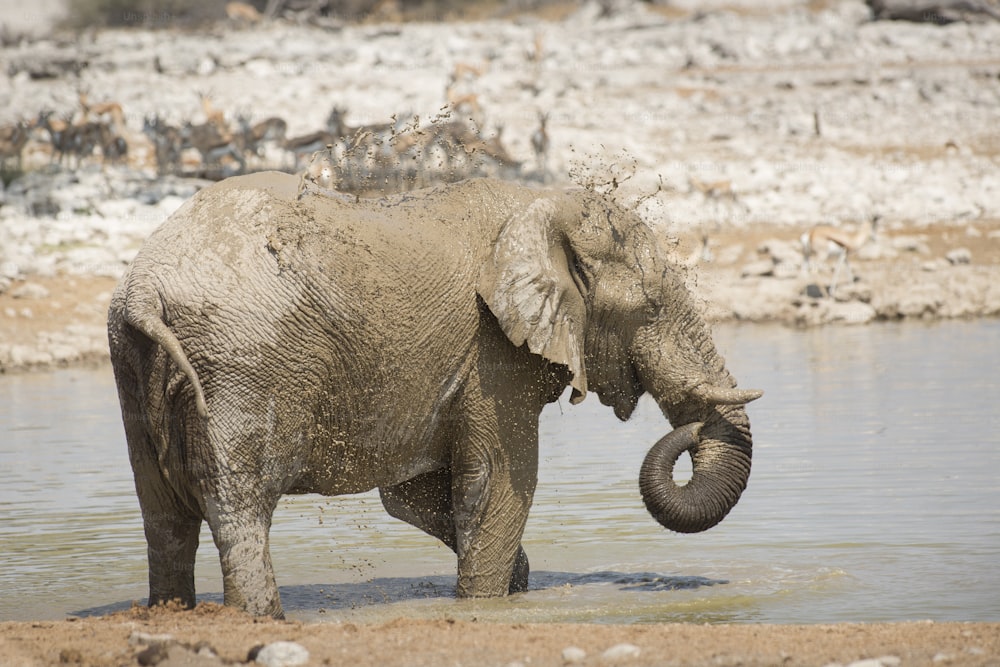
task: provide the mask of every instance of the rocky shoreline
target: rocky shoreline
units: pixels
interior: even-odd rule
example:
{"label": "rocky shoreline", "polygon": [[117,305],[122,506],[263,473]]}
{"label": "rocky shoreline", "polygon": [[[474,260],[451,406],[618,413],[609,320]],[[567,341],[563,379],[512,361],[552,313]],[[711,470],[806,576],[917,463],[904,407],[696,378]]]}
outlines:
{"label": "rocky shoreline", "polygon": [[[851,281],[840,280],[833,297],[828,294],[837,259],[815,261],[810,271],[804,267],[799,238],[808,228],[719,229],[705,245],[702,237],[689,232],[677,238],[677,257],[711,322],[779,323],[796,327],[869,324],[885,321],[1000,317],[1000,222],[959,225],[932,225],[913,233],[882,234],[870,241],[850,259]],[[27,219],[23,227],[7,226],[6,232],[22,230],[21,244],[5,246],[20,251],[19,262],[0,263],[0,372],[19,372],[108,362],[105,316],[115,283],[144,238],[182,201],[185,190],[193,191],[203,183],[180,182],[140,215],[132,208],[123,213],[88,215],[94,225],[66,224],[61,220]],[[127,233],[111,233],[101,224],[109,220],[130,220]],[[113,208],[122,204],[113,200],[96,205],[100,208]]]}
{"label": "rocky shoreline", "polygon": [[[715,322],[779,323],[797,327],[868,324],[883,321],[1000,317],[1000,265],[976,265],[909,251],[905,259],[856,261],[857,282],[839,285],[835,299],[824,294],[828,286],[822,280],[785,267],[766,251],[759,251],[763,259],[741,265],[715,266],[689,272],[710,319]],[[0,373],[44,370],[75,365],[105,363],[109,360],[105,326],[106,311],[116,280],[111,275],[58,273],[11,279],[0,297]],[[773,247],[773,240],[761,247]]]}
{"label": "rocky shoreline", "polygon": [[[477,98],[481,134],[503,144],[527,180],[598,185],[637,207],[658,231],[677,240],[677,255],[714,321],[779,322],[792,326],[1000,316],[1000,136],[995,128],[1000,97],[1000,23],[934,25],[874,20],[860,1],[801,4],[681,4],[666,12],[642,3],[619,2],[608,16],[589,3],[553,21],[530,15],[469,23],[346,25],[323,29],[280,21],[244,29],[224,25],[200,33],[135,29],[34,37],[3,48],[8,69],[0,79],[0,124],[32,120],[42,109],[72,115],[81,89],[94,100],[114,100],[122,107],[129,159],[121,165],[85,160],[72,169],[54,164],[44,131],[34,131],[22,155],[25,174],[0,190],[0,372],[106,360],[103,313],[113,285],[146,236],[207,181],[157,173],[154,149],[141,127],[151,114],[181,122],[204,120],[196,91],[211,91],[212,103],[230,119],[281,117],[293,136],[320,127],[332,107],[344,108],[351,124],[434,116],[445,102],[444,88],[460,72],[463,91]],[[816,255],[807,271],[799,237],[817,224],[850,231],[878,217],[878,234],[852,254],[833,298],[827,294],[837,259]],[[537,165],[531,141],[541,114],[548,114],[548,165]],[[264,154],[252,168],[288,167],[286,155]]]}

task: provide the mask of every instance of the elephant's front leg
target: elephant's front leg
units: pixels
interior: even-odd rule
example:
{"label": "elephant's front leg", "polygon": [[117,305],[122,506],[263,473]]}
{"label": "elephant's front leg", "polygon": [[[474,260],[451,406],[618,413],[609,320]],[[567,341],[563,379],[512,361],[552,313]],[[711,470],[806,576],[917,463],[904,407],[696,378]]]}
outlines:
{"label": "elephant's front leg", "polygon": [[459,443],[453,455],[452,496],[455,520],[458,563],[457,594],[461,597],[481,597],[500,596],[527,589],[528,562],[520,544],[537,480],[537,419],[514,419],[512,415],[500,415],[496,420],[469,430],[469,436]]}
{"label": "elephant's front leg", "polygon": [[[421,475],[398,485],[380,489],[383,505],[390,515],[407,522],[441,541],[454,551],[458,551],[452,494],[452,469],[447,467]],[[508,588],[510,594],[526,591],[528,586],[529,562],[523,548],[519,546]]]}

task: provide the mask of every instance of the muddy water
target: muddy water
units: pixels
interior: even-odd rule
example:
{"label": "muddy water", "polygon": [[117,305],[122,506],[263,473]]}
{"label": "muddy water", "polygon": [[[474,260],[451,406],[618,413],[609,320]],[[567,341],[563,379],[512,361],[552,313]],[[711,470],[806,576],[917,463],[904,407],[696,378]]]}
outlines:
{"label": "muddy water", "polygon": [[[455,557],[418,531],[385,516],[374,494],[332,499],[310,496],[285,499],[277,512],[270,542],[285,606],[292,618],[382,620],[402,615],[524,621],[655,622],[818,622],[907,620],[1000,620],[1000,321],[796,330],[756,326],[721,326],[715,338],[743,385],[764,388],[768,394],[749,408],[755,435],[754,470],[744,499],[723,523],[702,535],[666,534],[646,515],[637,491],[637,471],[646,448],[665,430],[653,403],[644,401],[631,421],[622,425],[592,397],[581,406],[552,405],[543,416],[539,490],[524,540],[533,568],[530,593],[502,600],[466,602],[453,599]],[[110,369],[65,371],[0,378],[0,620],[54,618],[119,609],[145,596],[145,550]],[[206,530],[199,553],[198,588],[201,599],[221,600],[221,579],[214,547]]]}

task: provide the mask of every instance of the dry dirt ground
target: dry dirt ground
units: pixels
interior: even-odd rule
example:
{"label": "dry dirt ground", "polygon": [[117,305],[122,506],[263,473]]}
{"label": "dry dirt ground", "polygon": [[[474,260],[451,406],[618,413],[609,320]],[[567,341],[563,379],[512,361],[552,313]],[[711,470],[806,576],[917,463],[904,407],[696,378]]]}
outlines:
{"label": "dry dirt ground", "polygon": [[166,667],[246,663],[262,646],[277,642],[293,642],[308,650],[310,665],[387,666],[391,665],[434,666],[657,665],[777,666],[782,665],[851,665],[867,667],[898,665],[1000,665],[1000,623],[931,623],[807,625],[702,625],[674,624],[625,626],[572,624],[499,624],[449,620],[398,620],[381,625],[284,622],[252,619],[230,609],[206,603],[188,612],[138,608],[105,617],[59,621],[0,623],[0,664],[16,667],[34,665],[88,665],[96,667],[155,663]]}

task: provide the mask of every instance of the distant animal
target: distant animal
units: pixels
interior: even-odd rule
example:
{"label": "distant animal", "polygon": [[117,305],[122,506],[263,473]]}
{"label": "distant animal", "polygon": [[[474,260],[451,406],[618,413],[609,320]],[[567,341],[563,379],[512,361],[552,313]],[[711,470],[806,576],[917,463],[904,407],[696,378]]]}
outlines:
{"label": "distant animal", "polygon": [[502,137],[504,130],[504,125],[497,124],[495,134],[489,138],[482,141],[482,145],[480,149],[484,154],[496,162],[499,166],[504,168],[519,169],[521,164],[511,156],[503,142]]}
{"label": "distant animal", "polygon": [[246,152],[259,157],[263,157],[265,144],[271,143],[280,145],[284,143],[287,130],[287,122],[279,117],[270,117],[255,123],[245,116],[238,116],[237,120],[240,128],[239,139]]}
{"label": "distant animal", "polygon": [[547,131],[548,113],[538,112],[538,127],[531,136],[531,144],[535,155],[539,173],[544,183],[548,178],[548,169],[547,164],[550,141]]}
{"label": "distant animal", "polygon": [[467,114],[471,120],[481,127],[484,119],[484,114],[483,109],[479,101],[479,97],[478,93],[472,92],[463,92],[459,90],[459,82],[450,79],[446,86],[445,91],[446,107],[453,112],[457,114]]}
{"label": "distant animal", "polygon": [[36,125],[47,131],[52,149],[50,161],[62,164],[64,157],[73,151],[74,132],[70,118],[52,118],[54,112],[50,110],[44,110],[39,113]]}
{"label": "distant animal", "polygon": [[96,143],[101,149],[102,162],[117,162],[126,157],[128,152],[128,143],[125,137],[126,131],[124,114],[122,106],[118,101],[91,102],[89,98],[89,91],[84,87],[78,91],[78,99],[81,109],[82,119],[76,124],[78,128],[77,133],[82,134],[89,133],[96,136]]}
{"label": "distant animal", "polygon": [[108,162],[117,163],[127,157],[128,151],[128,141],[112,125],[106,124],[100,124],[98,127],[98,136],[102,159],[104,163]]}
{"label": "distant animal", "polygon": [[144,118],[143,132],[153,145],[157,164],[157,171],[160,175],[177,172],[180,166],[181,154],[183,141],[180,128],[169,124],[157,115],[153,114]]}
{"label": "distant animal", "polygon": [[205,118],[207,123],[213,123],[219,128],[220,132],[228,132],[228,127],[225,118],[224,111],[215,107],[210,93],[203,92],[199,92],[198,95]]}
{"label": "distant animal", "polygon": [[293,155],[295,165],[298,165],[305,155],[314,155],[317,151],[322,151],[326,146],[343,141],[349,130],[344,121],[346,110],[338,106],[334,106],[328,115],[324,129],[289,138],[284,141],[284,148]]}
{"label": "distant animal", "polygon": [[297,199],[301,199],[305,193],[310,183],[326,190],[333,190],[336,183],[335,177],[336,171],[336,159],[334,153],[335,144],[328,144],[324,150],[315,152],[312,156],[310,163],[300,177],[298,189]]}
{"label": "distant animal", "polygon": [[27,121],[19,120],[14,123],[0,127],[0,166],[6,166],[8,160],[13,158],[18,169],[22,167],[22,152],[30,136],[32,126]]}
{"label": "distant animal", "polygon": [[708,234],[703,232],[700,237],[700,241],[697,245],[683,261],[683,265],[690,267],[696,266],[701,263],[711,263],[714,259],[714,254],[711,249],[710,239]]}
{"label": "distant animal", "polygon": [[689,184],[692,189],[696,190],[708,201],[720,201],[724,199],[732,201],[736,201],[736,195],[733,189],[731,180],[703,181],[694,177],[689,177]]}
{"label": "distant animal", "polygon": [[215,122],[208,122],[200,124],[194,124],[187,122],[180,128],[181,149],[195,148],[201,156],[203,168],[211,168],[220,166],[222,159],[228,156],[237,163],[241,172],[246,170],[246,161],[232,134],[222,128]]}
{"label": "distant animal", "polygon": [[85,89],[78,90],[78,99],[83,116],[83,120],[89,120],[93,115],[97,120],[106,115],[110,117],[120,131],[124,123],[124,114],[122,106],[119,102],[113,101],[98,102],[94,103],[89,100],[89,92]]}
{"label": "distant animal", "polygon": [[853,254],[875,236],[880,216],[877,214],[870,217],[868,221],[853,232],[841,228],[828,225],[816,225],[800,237],[803,254],[803,267],[806,272],[811,272],[810,258],[821,250],[825,248],[828,256],[837,255],[838,259],[828,293],[832,297],[834,296],[841,268],[846,267],[852,283],[855,278],[849,262],[849,255]]}
{"label": "distant animal", "polygon": [[225,11],[228,18],[235,23],[245,25],[252,25],[260,22],[263,18],[260,12],[253,6],[245,2],[236,1],[232,1],[225,4]]}

